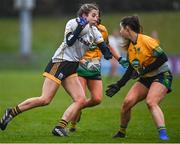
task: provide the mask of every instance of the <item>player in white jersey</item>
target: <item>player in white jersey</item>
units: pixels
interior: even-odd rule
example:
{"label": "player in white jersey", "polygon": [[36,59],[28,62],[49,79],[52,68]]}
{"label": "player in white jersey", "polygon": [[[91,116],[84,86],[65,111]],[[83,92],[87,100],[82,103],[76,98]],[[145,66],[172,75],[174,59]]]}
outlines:
{"label": "player in white jersey", "polygon": [[77,27],[77,23],[76,19],[71,19],[71,21],[70,19],[66,25],[65,34],[65,39],[64,41],[57,50],[52,58],[53,62],[58,62],[62,60],[63,59],[69,61],[79,61],[83,56],[86,51],[89,50],[94,43],[98,44],[104,41],[102,35],[99,31],[96,26],[92,25],[91,27],[88,23],[80,34],[82,36],[77,39],[71,47],[71,44],[68,45],[67,43],[68,43],[66,39],[67,39],[68,34],[70,34],[72,35],[68,37],[72,37],[73,35],[74,27]]}
{"label": "player in white jersey", "polygon": [[66,133],[65,128],[69,122],[83,106],[85,102],[85,95],[76,73],[76,70],[79,64],[79,60],[81,59],[85,52],[89,47],[95,43],[99,46],[103,54],[105,59],[109,59],[113,57],[103,40],[102,35],[98,32],[97,28],[93,26],[97,22],[98,18],[99,10],[96,4],[83,4],[80,8],[78,12],[78,17],[69,21],[66,25],[64,39],[63,43],[61,44],[48,64],[43,75],[45,78],[44,83],[42,88],[42,92],[41,96],[37,97],[30,98],[12,108],[7,108],[3,116],[0,121],[0,126],[1,130],[5,130],[7,125],[14,117],[23,112],[36,107],[43,106],[49,104],[55,95],[61,83],[73,100],[73,102],[67,109],[64,113],[59,124],[53,129],[52,134],[60,136],[67,136],[67,131]]}

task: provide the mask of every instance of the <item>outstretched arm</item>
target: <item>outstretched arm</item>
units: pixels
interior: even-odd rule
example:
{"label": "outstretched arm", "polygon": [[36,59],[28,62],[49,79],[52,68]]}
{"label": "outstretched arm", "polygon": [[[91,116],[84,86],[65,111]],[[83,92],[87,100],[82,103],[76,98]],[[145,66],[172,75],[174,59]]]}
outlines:
{"label": "outstretched arm", "polygon": [[106,91],[106,95],[110,97],[111,97],[117,93],[121,88],[121,87],[125,86],[126,83],[131,79],[131,75],[133,71],[133,69],[131,65],[129,65],[129,66],[122,78],[114,84],[109,85],[107,90]]}
{"label": "outstretched arm", "polygon": [[104,56],[105,59],[108,60],[112,58],[112,54],[106,43],[104,41],[98,44],[97,45],[101,51]]}

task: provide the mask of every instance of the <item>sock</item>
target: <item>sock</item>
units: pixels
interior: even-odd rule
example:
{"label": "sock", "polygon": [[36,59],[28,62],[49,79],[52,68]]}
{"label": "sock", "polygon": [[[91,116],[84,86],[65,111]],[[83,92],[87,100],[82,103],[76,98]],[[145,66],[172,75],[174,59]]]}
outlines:
{"label": "sock", "polygon": [[158,126],[158,131],[163,130],[161,129],[166,129],[166,127],[164,126],[160,126],[159,128]]}
{"label": "sock", "polygon": [[76,122],[71,122],[71,128],[72,128],[76,129]]}
{"label": "sock", "polygon": [[15,108],[14,106],[11,110],[10,114],[14,117],[21,113],[21,111],[17,105]]}
{"label": "sock", "polygon": [[61,119],[59,123],[59,125],[61,128],[65,128],[68,124],[68,122],[62,119]]}
{"label": "sock", "polygon": [[120,127],[119,131],[124,134],[126,134],[126,130],[127,126],[124,126],[120,125]]}

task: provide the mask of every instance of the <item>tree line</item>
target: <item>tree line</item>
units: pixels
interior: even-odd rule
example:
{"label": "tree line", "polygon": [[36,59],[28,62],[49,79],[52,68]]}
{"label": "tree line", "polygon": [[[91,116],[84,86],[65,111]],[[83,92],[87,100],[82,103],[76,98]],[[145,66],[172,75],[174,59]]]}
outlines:
{"label": "tree line", "polygon": [[[175,10],[179,10],[180,8],[180,0],[36,0],[35,3],[35,9],[33,10],[33,14],[38,16],[45,15],[56,15],[71,14],[77,11],[80,5],[80,4],[88,2],[94,2],[98,4],[103,13],[116,12],[140,11],[150,11]],[[0,5],[0,15],[1,17],[6,16],[14,16],[18,14],[17,10],[15,10],[14,5],[14,1],[16,0],[1,0]]]}

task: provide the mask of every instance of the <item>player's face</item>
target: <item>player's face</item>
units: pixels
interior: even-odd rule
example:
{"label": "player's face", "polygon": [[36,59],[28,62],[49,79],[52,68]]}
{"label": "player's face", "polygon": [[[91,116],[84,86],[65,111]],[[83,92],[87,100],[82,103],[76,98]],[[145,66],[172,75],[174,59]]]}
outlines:
{"label": "player's face", "polygon": [[86,18],[90,25],[96,25],[99,18],[99,11],[94,9],[92,10],[91,10],[87,16],[86,17]]}
{"label": "player's face", "polygon": [[121,24],[120,27],[120,33],[122,37],[123,35],[123,37],[128,39],[129,37],[129,33],[126,27],[123,27]]}

